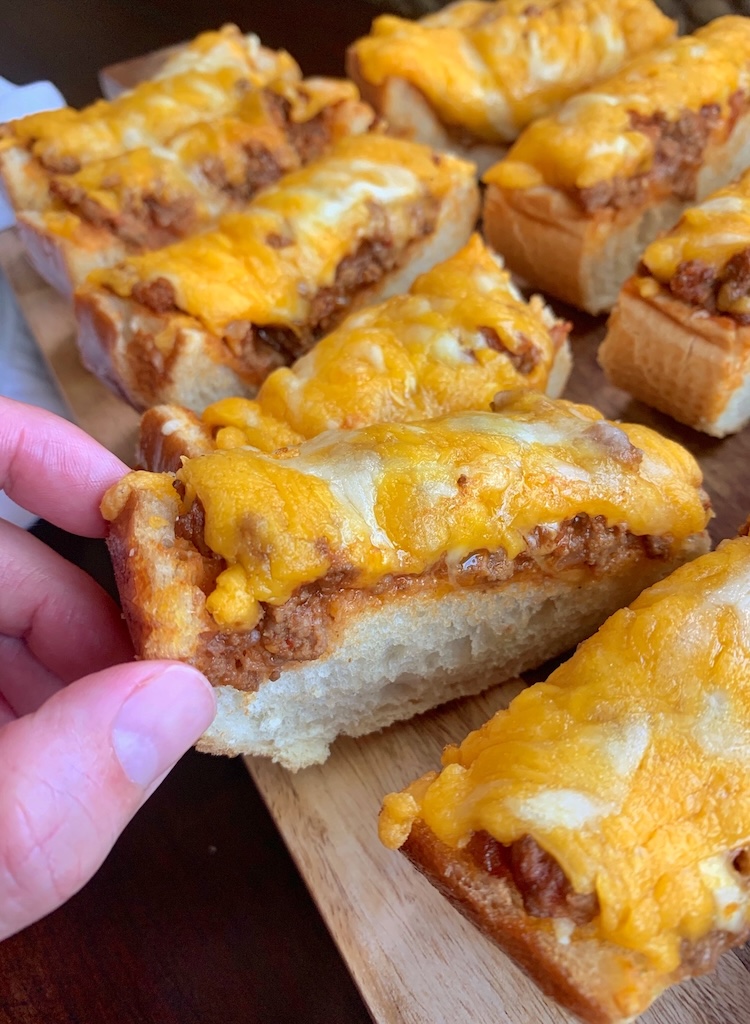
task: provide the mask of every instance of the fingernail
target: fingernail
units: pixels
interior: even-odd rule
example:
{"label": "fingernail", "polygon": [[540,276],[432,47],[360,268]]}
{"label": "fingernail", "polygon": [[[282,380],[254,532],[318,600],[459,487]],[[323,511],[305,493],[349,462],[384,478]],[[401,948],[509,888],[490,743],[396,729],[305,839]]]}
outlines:
{"label": "fingernail", "polygon": [[163,672],[146,680],[125,701],[115,719],[112,730],[112,745],[126,775],[134,783],[146,787],[168,770],[208,727],[215,715],[215,703],[210,685],[202,675],[190,667],[180,665],[167,667]]}

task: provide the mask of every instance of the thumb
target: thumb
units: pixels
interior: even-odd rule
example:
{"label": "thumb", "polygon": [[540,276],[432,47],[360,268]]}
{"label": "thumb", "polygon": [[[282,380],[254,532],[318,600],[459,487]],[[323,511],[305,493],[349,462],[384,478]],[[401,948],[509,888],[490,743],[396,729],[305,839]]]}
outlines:
{"label": "thumb", "polygon": [[170,662],[140,662],[116,666],[89,676],[63,688],[36,712],[0,728],[0,940],[43,916],[68,899],[95,873],[126,824],[167,772],[208,726],[215,712],[214,694],[205,677],[185,664]]}

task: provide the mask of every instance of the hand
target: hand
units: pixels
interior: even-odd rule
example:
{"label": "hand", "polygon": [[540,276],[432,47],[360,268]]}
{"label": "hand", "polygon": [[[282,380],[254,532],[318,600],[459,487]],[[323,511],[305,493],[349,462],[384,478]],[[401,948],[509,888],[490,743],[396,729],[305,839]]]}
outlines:
{"label": "hand", "polygon": [[[185,665],[171,662],[133,662],[130,642],[116,605],[91,578],[24,531],[0,519],[0,940],[43,916],[75,893],[95,873],[122,829],[179,758],[210,723],[215,711],[213,692],[203,675]],[[125,465],[77,428],[44,411],[0,398],[0,486],[20,505],[63,528],[84,536],[101,537],[106,531],[98,506],[105,489],[128,471]]]}

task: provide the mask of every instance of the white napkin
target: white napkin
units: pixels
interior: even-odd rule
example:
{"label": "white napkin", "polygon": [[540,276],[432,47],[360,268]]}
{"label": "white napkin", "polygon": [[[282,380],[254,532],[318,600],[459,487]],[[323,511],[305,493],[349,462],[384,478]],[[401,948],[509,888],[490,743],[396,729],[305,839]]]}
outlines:
{"label": "white napkin", "polygon": [[[0,76],[0,123],[42,111],[55,109],[65,106],[65,101],[62,95],[54,85],[47,81],[34,82],[23,86],[16,86]],[[0,195],[0,230],[13,225],[15,220],[11,207]]]}
{"label": "white napkin", "polygon": [[[17,305],[8,281],[0,273],[0,395],[43,407],[60,415],[71,418]],[[64,106],[65,102],[59,91],[49,82],[38,82],[23,86],[15,86],[0,76],[0,123],[32,113]],[[33,523],[36,517],[15,505],[0,489],[0,516],[25,528]],[[13,211],[0,196],[0,230],[14,224]]]}

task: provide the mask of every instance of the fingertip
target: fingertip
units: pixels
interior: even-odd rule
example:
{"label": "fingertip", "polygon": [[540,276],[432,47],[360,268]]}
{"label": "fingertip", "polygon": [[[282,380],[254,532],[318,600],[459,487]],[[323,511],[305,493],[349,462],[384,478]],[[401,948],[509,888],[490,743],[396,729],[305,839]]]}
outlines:
{"label": "fingertip", "polygon": [[112,744],[125,776],[133,783],[147,789],[169,769],[198,739],[211,723],[217,709],[213,689],[205,676],[190,666],[175,661],[161,666],[130,694],[120,708],[112,726]]}

